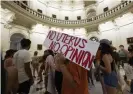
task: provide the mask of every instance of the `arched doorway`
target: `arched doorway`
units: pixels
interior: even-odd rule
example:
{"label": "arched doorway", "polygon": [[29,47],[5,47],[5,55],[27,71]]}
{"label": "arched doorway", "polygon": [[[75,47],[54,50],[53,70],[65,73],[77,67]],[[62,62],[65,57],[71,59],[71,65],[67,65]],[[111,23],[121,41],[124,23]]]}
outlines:
{"label": "arched doorway", "polygon": [[90,18],[96,16],[96,10],[92,9],[89,9],[87,12],[87,18]]}
{"label": "arched doorway", "polygon": [[10,49],[18,50],[21,49],[20,41],[24,38],[25,38],[25,36],[19,33],[17,33],[13,34],[10,38]]}

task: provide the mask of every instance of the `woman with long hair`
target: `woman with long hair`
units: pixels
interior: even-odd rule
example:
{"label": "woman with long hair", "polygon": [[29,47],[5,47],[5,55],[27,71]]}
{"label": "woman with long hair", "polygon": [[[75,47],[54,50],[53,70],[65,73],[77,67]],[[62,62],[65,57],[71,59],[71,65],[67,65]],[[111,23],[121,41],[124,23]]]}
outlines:
{"label": "woman with long hair", "polygon": [[14,66],[13,61],[13,56],[16,51],[17,50],[15,50],[9,49],[11,50],[7,50],[6,53],[4,63],[4,68],[6,69],[7,73],[7,81],[6,90],[6,94],[11,94],[9,93],[17,94],[18,84],[19,86],[18,79],[18,71],[16,67]]}
{"label": "woman with long hair", "polygon": [[100,81],[102,88],[103,94],[106,94],[105,83],[104,85],[103,75],[101,71],[100,72],[100,67],[99,67],[101,59],[101,49],[100,46],[97,52],[95,60],[96,64],[95,63],[96,68],[95,75],[97,81]]}
{"label": "woman with long hair", "polygon": [[45,50],[44,52],[44,56],[43,56],[45,59],[45,67],[44,71],[45,77],[45,84],[46,92],[44,93],[49,94],[56,94],[55,83],[54,81],[55,77],[55,70],[59,69],[57,67],[57,66],[54,61],[54,55],[53,51],[48,49],[49,50]]}
{"label": "woman with long hair", "polygon": [[11,50],[7,50],[6,53],[4,63],[4,67],[6,70],[6,68],[14,65],[13,62],[13,56],[16,51],[17,50],[9,49]]}
{"label": "woman with long hair", "polygon": [[116,88],[118,84],[118,81],[116,72],[115,68],[115,64],[114,60],[112,56],[113,51],[111,47],[111,43],[110,41],[106,39],[102,39],[100,42],[101,53],[101,57],[100,68],[102,72],[105,86],[106,92],[108,94],[116,94],[117,90]]}

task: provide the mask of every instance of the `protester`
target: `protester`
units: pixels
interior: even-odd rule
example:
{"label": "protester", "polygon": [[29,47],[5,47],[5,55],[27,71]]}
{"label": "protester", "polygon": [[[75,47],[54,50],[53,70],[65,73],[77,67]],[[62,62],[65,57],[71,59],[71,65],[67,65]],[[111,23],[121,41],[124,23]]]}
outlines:
{"label": "protester", "polygon": [[[56,89],[58,93],[59,94],[61,94],[62,84],[63,76],[62,72],[58,71],[60,70],[55,70],[55,83]],[[55,55],[57,54],[56,52]],[[67,58],[66,61],[68,60]],[[58,62],[57,61],[57,63],[58,63]]]}
{"label": "protester", "polygon": [[[46,55],[47,50],[45,50],[43,55],[40,59],[39,61],[41,64],[39,72],[39,77],[40,79],[38,83],[39,84],[43,81],[42,74],[45,69],[45,66],[46,62],[45,62],[48,55],[47,53]],[[46,71],[44,74],[46,79],[47,75],[45,75]],[[45,89],[47,87],[45,83]],[[45,82],[46,84],[46,81]]]}
{"label": "protester", "polygon": [[110,41],[106,39],[102,39],[100,42],[101,52],[101,58],[102,56],[100,64],[100,69],[102,70],[104,81],[105,86],[107,94],[116,94],[117,90],[116,87],[118,86],[118,82],[117,75],[115,71],[115,67],[114,60],[112,56],[113,51],[112,50]]}
{"label": "protester", "polygon": [[34,57],[32,58],[32,62],[31,63],[33,67],[33,76],[35,79],[35,70],[37,73],[37,77],[39,73],[38,69],[39,65],[38,56],[37,58],[38,52],[36,50],[34,53]]}
{"label": "protester", "polygon": [[9,49],[11,50],[7,50],[6,53],[4,63],[4,68],[7,69],[9,67],[14,65],[13,62],[12,57],[13,59],[13,56],[16,51],[17,50]]}
{"label": "protester", "polygon": [[6,69],[7,71],[7,83],[6,87],[7,85],[6,90],[6,94],[17,94],[18,86],[19,88],[18,76],[18,72],[17,68],[13,67],[15,66],[11,66]]}
{"label": "protester", "polygon": [[6,90],[7,83],[7,72],[5,68],[4,67],[4,61],[2,57],[2,52],[1,54],[1,92],[2,94],[6,94],[6,93],[7,88]]}
{"label": "protester", "polygon": [[127,57],[126,50],[125,50],[123,45],[120,45],[119,47],[120,49],[118,53],[119,53],[120,60],[123,68],[124,68],[124,63],[127,63]]}
{"label": "protester", "polygon": [[93,69],[92,66],[88,72],[88,82],[90,83],[91,81],[91,85],[94,86],[96,85],[94,85],[93,76]]}
{"label": "protester", "polygon": [[55,81],[54,83],[55,75],[55,70],[57,70],[57,67],[54,61],[54,54],[52,50],[46,50],[44,53],[44,54],[46,57],[46,62],[45,60],[46,63],[44,72],[46,77],[45,80],[45,87],[46,85],[45,89],[46,87],[46,92],[50,93],[51,94],[56,94]]}
{"label": "protester", "polygon": [[133,92],[133,45],[131,45],[128,47],[129,55],[129,59],[128,64],[126,64],[124,68],[125,72],[126,80],[127,84],[129,85],[131,90],[130,91],[132,94]]}
{"label": "protester", "polygon": [[118,52],[115,50],[118,50],[114,47],[112,47],[113,53],[113,55],[112,55],[114,59],[116,64],[117,64],[118,67],[120,60],[120,58]]}
{"label": "protester", "polygon": [[101,71],[99,67],[101,60],[101,49],[100,46],[97,52],[95,62],[96,62],[95,66],[96,64],[96,72],[95,73],[96,79],[100,81],[102,88],[103,94],[106,94],[106,90],[103,77],[103,73]]}
{"label": "protester", "polygon": [[55,63],[56,61],[59,65],[59,68],[63,75],[62,90],[62,94],[89,94],[88,89],[88,85],[87,74],[87,70],[72,62],[70,62],[67,64],[65,64],[65,60],[66,60],[62,54],[57,54],[55,57]]}
{"label": "protester", "polygon": [[115,68],[118,80],[117,93],[120,93],[121,92],[122,94],[125,87],[125,83],[123,78],[120,72],[120,60],[119,55],[116,50],[118,50],[116,48],[112,46],[112,50],[113,50],[112,56],[114,60],[115,64]]}
{"label": "protester", "polygon": [[[42,71],[43,72],[45,68],[45,64],[46,56],[44,54],[39,61],[40,64],[41,62],[40,68],[38,73],[39,79],[40,80],[36,83],[39,84],[43,81],[42,75]],[[45,54],[45,51],[44,52]]]}
{"label": "protester", "polygon": [[6,94],[12,93],[15,94],[17,93],[18,85],[18,72],[16,68],[13,63],[13,56],[16,51],[17,50],[9,49],[11,50],[7,50],[6,53],[4,63],[4,68],[5,68],[7,73],[6,78],[7,76],[7,80],[6,83],[7,81],[6,86]]}
{"label": "protester", "polygon": [[31,41],[28,39],[22,39],[21,41],[21,45],[22,49],[16,52],[13,58],[14,59],[14,63],[17,69],[18,69],[18,73],[19,85],[18,93],[22,93],[27,94],[29,93],[30,87],[33,83],[34,82],[33,80],[32,73],[30,67],[30,63],[32,60],[30,54],[28,50],[30,49]]}

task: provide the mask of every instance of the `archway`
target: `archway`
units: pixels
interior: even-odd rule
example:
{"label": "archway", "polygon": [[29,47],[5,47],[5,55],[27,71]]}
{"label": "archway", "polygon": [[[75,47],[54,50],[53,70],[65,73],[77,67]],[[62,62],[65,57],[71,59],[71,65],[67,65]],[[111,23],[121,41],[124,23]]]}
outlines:
{"label": "archway", "polygon": [[10,49],[18,50],[21,49],[20,41],[24,38],[25,38],[25,36],[19,33],[17,33],[13,34],[10,38]]}
{"label": "archway", "polygon": [[93,41],[99,42],[99,39],[96,37],[94,36],[89,39]]}
{"label": "archway", "polygon": [[87,12],[87,17],[90,18],[94,16],[96,16],[96,10],[94,9],[89,9]]}

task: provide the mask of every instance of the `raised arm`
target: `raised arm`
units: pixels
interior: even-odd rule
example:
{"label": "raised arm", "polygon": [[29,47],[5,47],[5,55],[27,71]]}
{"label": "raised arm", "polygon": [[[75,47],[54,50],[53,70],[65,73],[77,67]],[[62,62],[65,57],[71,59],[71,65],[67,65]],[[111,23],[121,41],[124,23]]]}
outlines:
{"label": "raised arm", "polygon": [[63,54],[57,54],[55,57],[55,63],[56,61],[59,65],[59,66],[64,78],[69,82],[71,88],[76,88],[78,84],[79,86],[80,83],[79,78],[80,80],[78,71],[76,67],[77,66],[71,65],[69,66],[74,68],[70,68],[72,69],[71,72],[69,71],[64,63],[65,62],[65,58],[61,55]]}

